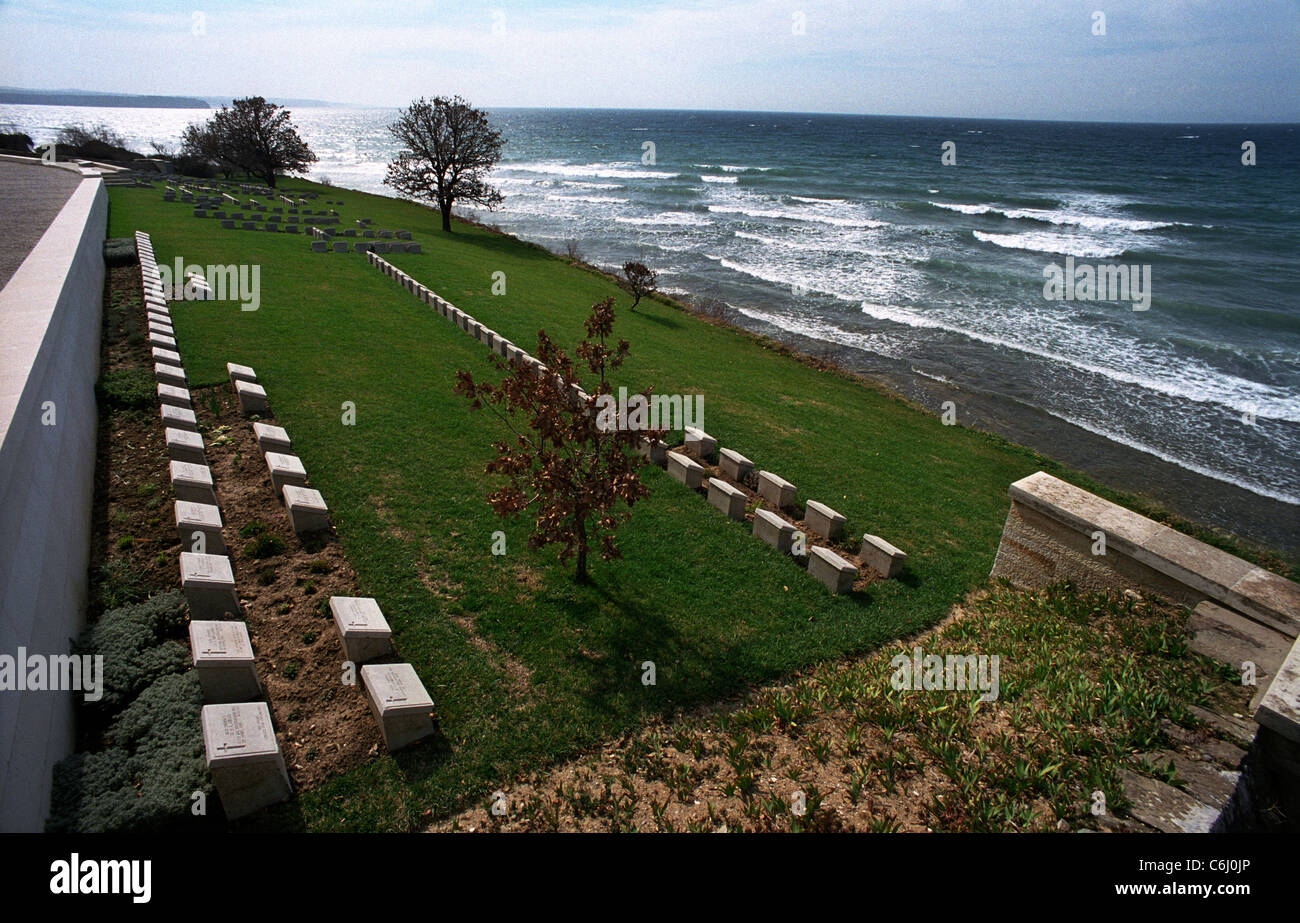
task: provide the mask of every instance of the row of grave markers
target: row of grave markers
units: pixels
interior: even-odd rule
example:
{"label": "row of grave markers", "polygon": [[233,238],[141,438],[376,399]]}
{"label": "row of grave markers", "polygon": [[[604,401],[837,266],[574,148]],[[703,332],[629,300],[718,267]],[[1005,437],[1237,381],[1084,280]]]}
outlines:
{"label": "row of grave markers", "polygon": [[[718,447],[717,439],[697,427],[686,427],[683,451],[667,451],[666,467],[670,476],[694,491],[706,491],[708,502],[733,520],[744,522],[748,495],[723,478],[705,476],[704,463],[716,456],[719,468],[725,477],[740,484],[755,480],[758,496],[776,508],[776,512],[759,507],[754,510],[752,534],[784,554],[795,554],[797,529],[778,512],[794,507],[797,486],[769,471],[760,470],[754,476],[754,463],[736,450]],[[859,568],[830,549],[815,545],[807,548],[808,573],[837,595],[850,592],[859,574]],[[881,578],[896,577],[906,561],[906,554],[880,537],[864,533],[859,555],[867,567]],[[809,531],[830,542],[843,537],[846,517],[826,505],[810,499],[805,506],[804,521]]]}
{"label": "row of grave markers", "polygon": [[[291,786],[266,702],[257,700],[263,693],[246,624],[235,619],[241,611],[210,467],[198,429],[151,240],[143,231],[136,234],[162,420],[164,424],[175,503],[176,528],[183,548],[196,546],[200,551],[181,551],[181,582],[190,612],[189,634],[192,658],[205,702],[200,715],[208,768],[228,818],[233,820],[290,797]],[[388,749],[397,749],[432,734],[432,702],[409,663],[368,664],[364,662],[392,653],[391,631],[375,599],[332,596],[330,608],[348,660],[359,666],[362,684]],[[288,509],[295,533],[304,534],[329,528],[328,511],[320,492],[306,487],[306,474],[283,428],[254,421],[254,432],[265,455],[273,484]],[[242,413],[249,415],[269,412],[266,393],[249,367],[227,364]]]}
{"label": "row of grave markers", "polygon": [[[642,456],[694,491],[706,490],[709,503],[732,519],[744,521],[747,495],[722,478],[705,478],[705,468],[695,460],[706,461],[716,453],[722,473],[740,483],[754,471],[754,463],[737,451],[718,447],[716,439],[698,428],[686,426],[684,451],[669,450],[661,440],[642,437],[639,449]],[[546,365],[437,295],[434,291],[374,253],[368,253],[368,262],[511,364],[527,364],[539,376],[548,372]],[[858,567],[826,547],[813,546],[808,549],[808,572],[834,594],[850,593],[859,573]],[[885,539],[864,533],[859,556],[872,571],[885,579],[899,575],[907,555]],[[794,553],[796,527],[776,512],[756,508],[752,534],[786,554]],[[819,501],[809,500],[805,507],[805,521],[809,530],[832,542],[842,536],[847,518]],[[797,487],[769,471],[758,471],[757,482],[759,496],[782,511],[793,506]],[[591,407],[592,398],[575,383],[570,385],[574,401]]]}
{"label": "row of grave markers", "polygon": [[[343,645],[346,660],[358,666],[363,690],[387,748],[393,752],[434,733],[432,718],[433,703],[413,666],[408,663],[368,663],[393,653],[392,632],[376,600],[366,597],[331,597],[329,603],[334,623]],[[321,493],[307,486],[307,472],[300,458],[292,453],[292,444],[286,429],[256,420],[252,425],[259,448],[263,453],[272,485],[289,514],[293,529],[299,536],[329,529],[328,509]],[[265,390],[258,384],[254,368],[227,362],[227,373],[245,415],[268,413]]]}
{"label": "row of grave markers", "polygon": [[135,232],[162,418],[168,450],[175,503],[175,521],[182,548],[180,559],[181,582],[190,612],[189,635],[192,659],[204,700],[200,717],[207,766],[227,816],[233,819],[290,796],[291,786],[266,702],[252,701],[263,695],[246,623],[228,618],[240,612],[211,474],[192,405],[151,240],[145,232]]}

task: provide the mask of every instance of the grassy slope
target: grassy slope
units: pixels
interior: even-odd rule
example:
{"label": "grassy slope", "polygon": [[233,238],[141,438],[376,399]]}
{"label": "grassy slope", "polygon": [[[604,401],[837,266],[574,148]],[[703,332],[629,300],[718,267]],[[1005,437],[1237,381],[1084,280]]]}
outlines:
{"label": "grassy slope", "polygon": [[[386,756],[299,799],[272,822],[318,829],[411,829],[425,813],[442,814],[536,766],[630,727],[642,715],[703,703],[837,654],[865,650],[934,621],[990,570],[1013,481],[1041,467],[1095,490],[1096,485],[1016,446],[941,422],[881,393],[756,346],[752,339],[656,303],[620,316],[617,332],[633,344],[622,384],[705,396],[705,425],[712,435],[798,485],[800,500],[821,499],[847,515],[851,531],[880,533],[910,553],[906,579],[878,584],[860,598],[833,598],[795,566],[656,469],[645,475],[653,495],[619,533],[625,561],[596,565],[594,587],[576,588],[550,552],[528,551],[525,523],[501,523],[483,500],[491,485],[482,469],[501,430],[492,416],[471,413],[452,389],[456,369],[488,370],[486,351],[366,265],[361,255],[313,254],[303,236],[224,230],[147,190],[113,189],[110,236],[150,231],[160,262],[255,263],[262,267],[262,308],[252,313],[225,302],[176,307],[175,326],[192,386],[223,381],[227,360],[254,366],[316,487],[323,491],[364,591],[376,597],[393,625],[400,654],[416,666],[434,698],[444,741],[393,758]],[[436,213],[402,202],[341,190],[326,190],[345,218],[371,217],[378,227],[408,227],[426,252],[389,259],[482,321],[530,349],[538,327],[572,345],[590,303],[615,292],[608,281],[516,240],[463,224],[450,238],[440,233]],[[491,556],[491,534],[501,528],[508,535],[509,555]],[[642,686],[639,664],[655,660],[659,685]],[[341,425],[342,402],[356,402],[356,426]],[[507,295],[489,294],[495,271],[506,272]],[[453,617],[473,619],[474,639]]]}

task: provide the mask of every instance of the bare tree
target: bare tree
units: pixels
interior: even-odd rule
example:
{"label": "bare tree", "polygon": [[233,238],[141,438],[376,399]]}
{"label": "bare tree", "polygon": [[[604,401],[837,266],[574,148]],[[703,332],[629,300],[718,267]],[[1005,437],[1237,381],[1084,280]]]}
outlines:
{"label": "bare tree", "polygon": [[500,161],[503,142],[500,132],[492,128],[483,112],[472,107],[460,96],[449,99],[440,96],[430,101],[421,98],[402,111],[389,129],[401,149],[395,160],[389,164],[384,183],[409,197],[435,203],[441,212],[443,230],[450,233],[452,206],[459,201],[479,205],[491,210],[504,201],[500,191],[486,182],[486,174]]}
{"label": "bare tree", "polygon": [[634,311],[640,300],[654,291],[657,283],[657,273],[640,262],[630,261],[624,263],[622,267],[623,281],[624,285],[633,296],[634,300],[630,310]]}
{"label": "bare tree", "polygon": [[[592,306],[584,338],[575,352],[596,379],[594,395],[574,394],[576,362],[559,349],[543,330],[538,332],[538,356],[546,369],[518,362],[499,385],[475,382],[468,371],[458,371],[456,390],[470,399],[473,410],[488,406],[505,422],[516,438],[492,443],[497,453],[485,470],[507,476],[507,484],[487,498],[498,516],[517,516],[532,508],[535,527],[528,540],[531,548],[560,543],[560,561],[576,556],[576,578],[583,583],[588,579],[587,559],[592,541],[597,539],[602,560],[622,557],[614,542],[617,526],[629,517],[632,504],[649,495],[636,470],[643,462],[635,450],[641,437],[659,438],[664,430],[639,430],[609,425],[596,410],[599,396],[612,394],[605,372],[621,366],[630,348],[626,340],[608,346],[614,320],[612,297]],[[516,418],[526,421],[526,429],[515,428]],[[630,509],[616,512],[620,501]]]}

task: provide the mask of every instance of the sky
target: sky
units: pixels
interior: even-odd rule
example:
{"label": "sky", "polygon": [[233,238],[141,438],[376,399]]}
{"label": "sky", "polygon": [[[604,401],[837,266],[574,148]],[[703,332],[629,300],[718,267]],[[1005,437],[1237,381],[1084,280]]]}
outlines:
{"label": "sky", "polygon": [[1289,0],[719,0],[485,0],[316,0],[300,3],[114,0],[0,1],[0,86],[214,97],[313,98],[358,105],[401,106],[420,96],[460,94],[478,106],[722,109],[996,118],[1194,122],[1300,121],[1300,2]]}

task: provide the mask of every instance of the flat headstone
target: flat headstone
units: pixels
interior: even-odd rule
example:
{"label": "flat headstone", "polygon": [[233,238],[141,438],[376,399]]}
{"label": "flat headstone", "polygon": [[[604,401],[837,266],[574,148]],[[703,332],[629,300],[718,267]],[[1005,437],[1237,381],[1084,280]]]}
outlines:
{"label": "flat headstone", "polygon": [[261,422],[255,422],[252,427],[260,449],[264,452],[275,452],[283,454],[292,454],[292,443],[285,428]]}
{"label": "flat headstone", "polygon": [[834,594],[838,595],[850,592],[858,572],[854,565],[828,549],[816,546],[809,549],[808,566],[809,574],[827,587]]}
{"label": "flat headstone", "polygon": [[191,409],[191,400],[190,393],[186,388],[160,383],[157,386],[157,393],[160,403],[169,404],[186,409]]}
{"label": "flat headstone", "polygon": [[238,381],[244,381],[253,383],[257,383],[257,377],[255,371],[250,367],[233,363],[227,363],[226,366],[229,378],[233,384]]}
{"label": "flat headstone", "polygon": [[638,453],[651,463],[663,468],[667,462],[667,446],[662,440],[643,437],[638,441]]}
{"label": "flat headstone", "polygon": [[753,469],[753,462],[738,452],[727,448],[721,448],[719,452],[719,465],[722,472],[725,476],[739,482],[747,477]]}
{"label": "flat headstone", "polygon": [[860,556],[867,567],[882,577],[889,578],[896,577],[901,571],[907,557],[905,553],[880,537],[864,533],[860,550]]}
{"label": "flat headstone", "polygon": [[178,429],[173,426],[168,426],[162,431],[166,438],[166,453],[169,459],[183,463],[207,466],[208,460],[203,451],[203,437],[189,429]]}
{"label": "flat headstone", "polygon": [[267,452],[265,458],[275,491],[281,498],[283,489],[287,485],[291,486],[306,487],[306,474],[304,466],[298,457],[294,455],[283,453]]}
{"label": "flat headstone", "polygon": [[717,440],[699,428],[693,427],[685,427],[685,449],[700,460],[706,460],[713,455],[717,447]]}
{"label": "flat headstone", "polygon": [[327,242],[323,240],[313,240],[311,243],[311,248],[313,252],[322,252],[320,253],[328,252],[329,246]]}
{"label": "flat headstone", "polygon": [[230,559],[224,555],[204,554],[183,551],[180,556],[180,566],[182,586],[189,606],[191,619],[206,620],[220,620],[241,615]]}
{"label": "flat headstone", "polygon": [[806,507],[805,518],[809,530],[828,539],[835,539],[842,533],[846,521],[845,517],[827,506],[816,501],[809,500]]}
{"label": "flat headstone", "polygon": [[153,346],[158,346],[167,349],[175,350],[177,345],[176,340],[172,337],[159,332],[151,332],[148,338],[149,343]]}
{"label": "flat headstone", "polygon": [[190,431],[197,434],[197,418],[192,410],[167,404],[163,404],[160,408],[161,418],[165,427]]}
{"label": "flat headstone", "polygon": [[358,665],[393,653],[391,630],[376,600],[366,597],[336,597],[330,597],[329,604],[334,622],[342,641],[346,659]]}
{"label": "flat headstone", "polygon": [[794,503],[796,492],[796,486],[771,472],[760,471],[758,475],[758,490],[761,497],[779,508],[785,508],[790,506]]}
{"label": "flat headstone", "polygon": [[737,520],[744,520],[747,497],[745,493],[720,478],[708,478],[708,502],[732,519]]}
{"label": "flat headstone", "polygon": [[773,512],[763,509],[757,509],[754,516],[753,529],[753,535],[780,551],[784,553],[791,553],[794,537],[796,531],[795,527]]}
{"label": "flat headstone", "polygon": [[202,536],[204,554],[225,555],[227,551],[222,532],[222,521],[219,508],[214,504],[177,500],[175,504],[175,520],[179,540],[183,549],[194,551],[198,536]]}
{"label": "flat headstone", "polygon": [[433,703],[413,667],[407,663],[366,665],[361,668],[361,676],[370,706],[379,723],[386,747],[393,752],[434,733],[431,717]]}
{"label": "flat headstone", "polygon": [[697,462],[680,452],[670,451],[667,455],[667,471],[670,476],[692,489],[698,489],[702,486],[704,470]]}
{"label": "flat headstone", "polygon": [[153,347],[152,352],[152,357],[155,362],[162,362],[174,365],[180,365],[182,361],[178,352],[160,347]]}
{"label": "flat headstone", "polygon": [[333,244],[333,252],[337,252],[344,253],[349,252],[349,244],[345,241],[335,241]]}
{"label": "flat headstone", "polygon": [[253,650],[246,625],[241,621],[192,621],[189,627],[189,637],[193,664],[199,680],[205,703],[216,704],[250,702],[261,696],[261,688],[256,669]]}
{"label": "flat headstone", "polygon": [[289,485],[282,488],[282,498],[288,510],[293,530],[300,535],[329,529],[328,509],[321,493],[314,489]]}
{"label": "flat headstone", "polygon": [[247,815],[267,806],[287,800],[292,792],[281,750],[276,740],[268,705],[259,703],[205,705],[201,711],[201,721],[207,765],[227,818],[233,820]]}
{"label": "flat headstone", "polygon": [[247,415],[254,414],[266,414],[269,410],[266,391],[261,385],[243,380],[235,380],[234,385],[236,394],[239,400],[242,412]]}
{"label": "flat headstone", "polygon": [[154,363],[153,368],[153,378],[165,385],[174,385],[178,387],[185,387],[185,369],[169,363]]}
{"label": "flat headstone", "polygon": [[173,460],[169,464],[170,477],[174,496],[180,501],[211,505],[216,506],[216,498],[210,469],[206,464]]}

